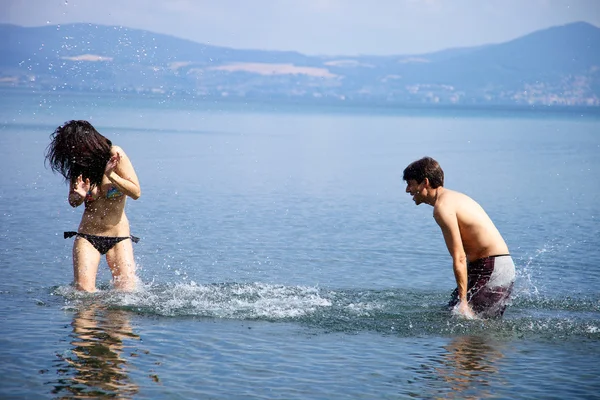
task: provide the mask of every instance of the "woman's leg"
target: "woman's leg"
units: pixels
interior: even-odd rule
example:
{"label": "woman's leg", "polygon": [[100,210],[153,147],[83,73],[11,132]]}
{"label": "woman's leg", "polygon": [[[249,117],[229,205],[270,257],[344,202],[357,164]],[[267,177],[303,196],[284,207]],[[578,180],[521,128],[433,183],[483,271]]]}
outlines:
{"label": "woman's leg", "polygon": [[85,239],[80,237],[76,237],[74,243],[73,250],[74,283],[77,290],[92,292],[96,291],[95,282],[96,284],[96,276],[100,260],[100,253]]}
{"label": "woman's leg", "polygon": [[114,285],[115,289],[129,291],[135,289],[137,281],[135,273],[135,263],[132,242],[129,238],[118,243],[107,252],[106,259],[112,273]]}

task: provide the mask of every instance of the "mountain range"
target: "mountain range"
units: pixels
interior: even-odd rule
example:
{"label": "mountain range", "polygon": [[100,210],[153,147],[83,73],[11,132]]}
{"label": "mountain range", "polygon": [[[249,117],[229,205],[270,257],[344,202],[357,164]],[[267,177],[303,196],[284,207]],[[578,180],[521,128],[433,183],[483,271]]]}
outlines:
{"label": "mountain range", "polygon": [[218,98],[318,101],[346,103],[470,105],[525,105],[600,106],[600,29],[583,21],[541,30],[505,43],[447,50],[426,54],[382,56],[311,56],[291,51],[244,50],[208,45],[152,32],[117,26],[78,24],[32,27],[0,24],[0,87],[34,90],[142,93]]}

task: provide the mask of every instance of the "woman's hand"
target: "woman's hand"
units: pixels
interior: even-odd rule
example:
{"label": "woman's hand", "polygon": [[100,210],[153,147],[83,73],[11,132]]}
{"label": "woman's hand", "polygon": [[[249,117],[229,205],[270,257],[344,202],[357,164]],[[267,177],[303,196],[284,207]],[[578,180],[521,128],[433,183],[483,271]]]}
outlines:
{"label": "woman's hand", "polygon": [[83,198],[85,198],[89,191],[91,187],[91,186],[89,178],[86,178],[85,182],[80,174],[77,178],[77,180],[74,188],[73,191],[78,194]]}
{"label": "woman's hand", "polygon": [[105,172],[105,176],[109,176],[117,166],[121,160],[121,156],[119,152],[116,152],[109,160],[106,165]]}
{"label": "woman's hand", "polygon": [[69,190],[68,200],[69,204],[73,207],[77,207],[83,203],[86,197],[90,190],[91,186],[89,178],[84,181],[81,174],[79,175],[74,183]]}

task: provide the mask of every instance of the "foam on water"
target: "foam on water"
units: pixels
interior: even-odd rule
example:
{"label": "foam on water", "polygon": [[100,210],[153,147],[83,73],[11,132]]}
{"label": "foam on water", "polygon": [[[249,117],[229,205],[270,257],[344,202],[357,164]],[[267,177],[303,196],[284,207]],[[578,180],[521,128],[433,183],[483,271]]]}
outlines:
{"label": "foam on water", "polygon": [[114,291],[106,287],[94,294],[85,294],[75,291],[69,285],[53,289],[52,294],[65,297],[65,310],[77,311],[90,305],[99,303],[106,307],[144,314],[171,317],[194,317],[218,319],[259,320],[273,322],[294,322],[307,327],[327,332],[352,332],[368,331],[405,336],[469,334],[475,333],[492,334],[498,337],[540,337],[555,338],[586,337],[600,340],[600,327],[597,316],[600,311],[600,298],[547,298],[527,296],[515,296],[502,320],[464,320],[452,315],[445,307],[449,293],[420,291],[408,291],[400,289],[380,290],[332,290],[316,287],[278,285],[262,283],[235,283],[201,284],[191,282],[160,285],[147,285],[132,293]]}
{"label": "foam on water", "polygon": [[67,287],[59,287],[55,293],[65,296],[68,300],[67,309],[76,309],[90,301],[101,301],[109,306],[164,316],[195,316],[215,318],[252,319],[280,320],[297,318],[315,312],[316,308],[332,306],[330,300],[322,297],[319,290],[313,287],[289,286],[256,283],[242,284],[235,283],[199,285],[194,282],[163,285],[149,285],[131,293],[103,290],[91,295],[78,293]]}

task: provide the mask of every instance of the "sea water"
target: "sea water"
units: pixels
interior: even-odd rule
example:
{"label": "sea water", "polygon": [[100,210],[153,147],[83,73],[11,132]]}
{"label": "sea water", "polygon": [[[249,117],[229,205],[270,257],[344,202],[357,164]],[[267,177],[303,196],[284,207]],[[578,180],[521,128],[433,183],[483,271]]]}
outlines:
{"label": "sea water", "polygon": [[[600,118],[587,110],[580,113],[423,109],[377,109],[263,104],[140,96],[5,93],[0,100],[0,387],[1,398],[274,398],[297,399],[366,398],[597,398],[600,388],[600,293]],[[44,166],[44,152],[54,128],[70,119],[86,119],[128,154],[140,179],[143,197],[126,205],[133,234],[142,238],[134,247],[141,285],[136,293],[113,292],[105,260],[101,264],[96,295],[72,290],[71,240],[63,240],[62,231],[76,230],[82,211],[68,206],[66,184]],[[407,164],[427,154],[439,160],[446,173],[446,187],[467,193],[484,207],[505,238],[518,268],[514,296],[502,321],[466,321],[450,316],[443,307],[455,285],[451,261],[429,205],[415,206],[405,189],[401,172]]]}

